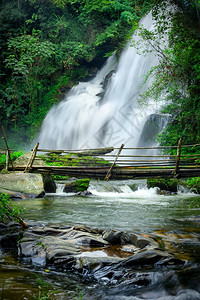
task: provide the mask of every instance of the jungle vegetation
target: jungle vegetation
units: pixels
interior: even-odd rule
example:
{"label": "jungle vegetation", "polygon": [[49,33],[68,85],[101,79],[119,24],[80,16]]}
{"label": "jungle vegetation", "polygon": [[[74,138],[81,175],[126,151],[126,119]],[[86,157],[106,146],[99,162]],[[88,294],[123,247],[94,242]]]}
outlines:
{"label": "jungle vegetation", "polygon": [[[140,31],[142,39],[153,48],[160,54],[160,64],[155,68],[151,70],[147,77],[154,74],[155,81],[148,91],[142,97],[142,101],[152,95],[156,100],[162,93],[167,91],[168,104],[163,111],[171,116],[171,121],[160,137],[161,144],[176,145],[180,136],[185,144],[194,144],[199,143],[200,131],[200,23],[200,0],[171,0],[170,3],[177,5],[170,24],[164,14],[160,13],[161,9],[169,6],[169,1],[161,0],[65,0],[2,0],[0,6],[0,58],[1,62],[0,107],[0,124],[5,127],[11,147],[19,148],[33,140],[38,131],[45,116],[50,107],[62,99],[64,93],[78,81],[86,78],[95,73],[96,69],[101,67],[107,57],[115,50],[119,54],[127,41],[138,26],[138,22],[144,14],[153,9],[153,14],[159,25],[157,30],[154,34],[144,30]],[[167,30],[169,34],[168,47],[161,48],[160,46]]]}
{"label": "jungle vegetation", "polygon": [[71,0],[12,0],[8,1],[2,0],[0,6],[0,13],[1,79],[0,92],[1,96],[0,109],[0,124],[4,126],[7,132],[11,132],[10,139],[16,145],[30,142],[38,131],[42,121],[50,107],[61,99],[63,94],[79,80],[90,75],[92,69],[101,67],[107,57],[115,50],[120,51],[133,32],[134,28],[144,13],[150,9],[149,1],[135,0],[95,0],[89,1],[85,0],[79,1]]}

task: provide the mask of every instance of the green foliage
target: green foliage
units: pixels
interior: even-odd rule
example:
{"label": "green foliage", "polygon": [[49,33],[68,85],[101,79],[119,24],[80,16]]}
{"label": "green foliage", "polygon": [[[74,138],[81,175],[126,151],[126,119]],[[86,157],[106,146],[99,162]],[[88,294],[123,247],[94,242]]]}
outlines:
{"label": "green foliage", "polygon": [[[154,17],[158,27],[152,32],[142,28],[139,30],[139,34],[143,41],[143,45],[140,43],[133,46],[139,48],[143,47],[143,53],[156,52],[159,58],[159,64],[155,67],[151,69],[144,79],[144,83],[151,77],[154,79],[152,84],[145,93],[141,95],[141,102],[146,104],[146,100],[150,98],[159,99],[165,99],[168,103],[163,110],[163,112],[171,115],[171,119],[167,126],[159,137],[159,142],[163,145],[176,145],[181,137],[183,144],[194,144],[199,143],[200,133],[200,71],[200,37],[199,26],[197,20],[197,13],[195,5],[190,3],[181,4],[182,10],[176,7],[173,12],[166,13],[165,7],[170,4],[165,1],[154,1],[158,3],[154,8]],[[177,3],[180,5],[179,1],[171,1],[171,5]],[[168,32],[168,39],[165,37]]]}
{"label": "green foliage", "polygon": [[160,248],[160,249],[165,250],[166,250],[166,246],[165,243],[161,237],[157,236],[156,235],[155,239],[158,244]]}
{"label": "green foliage", "polygon": [[148,188],[151,188],[158,187],[162,190],[164,190],[172,192],[177,192],[177,180],[175,179],[170,179],[161,178],[157,179],[149,179],[147,180],[147,184]]}
{"label": "green foliage", "polygon": [[10,221],[15,220],[22,214],[24,210],[20,204],[12,202],[9,195],[0,193],[0,222],[2,222],[6,223]]}
{"label": "green foliage", "polygon": [[190,191],[196,193],[196,194],[200,194],[200,178],[198,177],[194,178],[188,178],[186,181],[186,183],[187,189],[188,187]]}
{"label": "green foliage", "polygon": [[[10,153],[12,162],[13,161],[25,153],[21,151],[15,151]],[[6,154],[0,154],[0,166],[1,166],[5,167],[6,165]]]}
{"label": "green foliage", "polygon": [[52,153],[48,155],[42,155],[38,157],[42,159],[48,164],[46,165],[63,166],[85,166],[83,165],[92,166],[110,166],[111,164],[107,161],[102,158],[100,158],[92,156],[76,156],[76,154],[59,155],[55,153]]}
{"label": "green foliage", "polygon": [[90,182],[90,179],[78,179],[80,180],[76,180],[75,185],[76,190],[79,191],[83,191],[87,190]]}
{"label": "green foliage", "polygon": [[69,179],[69,176],[55,175],[51,175],[54,180],[59,180],[57,181],[61,180],[65,180]]}
{"label": "green foliage", "polygon": [[83,299],[80,287],[79,289],[79,297],[73,298],[76,300],[82,300]]}
{"label": "green foliage", "polygon": [[0,33],[2,70],[0,74],[2,78],[0,86],[0,121],[10,133],[10,138],[18,144],[28,142],[36,135],[47,112],[51,105],[59,101],[62,97],[61,89],[67,90],[74,78],[78,79],[86,74],[90,67],[101,66],[105,61],[104,57],[116,50],[120,50],[132,33],[138,21],[144,13],[150,9],[150,1],[138,0],[94,0],[90,1],[84,0],[29,0],[11,1],[2,0],[0,7]]}
{"label": "green foliage", "polygon": [[38,283],[38,295],[33,298],[36,300],[44,300],[55,299],[52,296],[56,293],[58,293],[58,291],[52,291],[52,287],[46,282],[41,279],[41,277],[36,274],[34,275],[37,277]]}
{"label": "green foliage", "polygon": [[[24,84],[24,96],[29,98],[29,102],[27,106],[28,111],[31,112],[34,108],[35,100],[42,86],[40,79],[41,76],[47,76],[53,72],[54,68],[50,66],[49,61],[55,52],[55,47],[51,42],[47,41],[42,42],[40,38],[41,32],[38,30],[33,30],[32,35],[28,35],[24,34],[15,38],[11,37],[8,41],[8,49],[10,53],[4,61],[7,68],[12,69],[12,79],[10,84],[5,91],[7,93],[9,88],[12,97],[11,104],[11,108],[13,108],[14,114],[14,120],[16,121],[20,112],[21,114],[21,106],[26,102],[19,90],[21,87],[21,80]],[[46,65],[49,65],[46,69]]]}

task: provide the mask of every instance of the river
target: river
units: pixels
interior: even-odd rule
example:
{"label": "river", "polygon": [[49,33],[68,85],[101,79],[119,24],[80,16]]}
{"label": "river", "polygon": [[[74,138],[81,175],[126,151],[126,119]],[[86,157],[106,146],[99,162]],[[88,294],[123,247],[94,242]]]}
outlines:
{"label": "river", "polygon": [[[23,218],[28,224],[82,224],[96,228],[132,231],[147,235],[153,234],[161,240],[167,250],[177,257],[186,261],[184,267],[160,270],[148,269],[135,271],[137,276],[144,276],[144,272],[151,277],[151,284],[144,288],[127,281],[127,287],[115,286],[114,282],[102,281],[98,282],[81,277],[71,272],[52,268],[43,268],[31,265],[20,260],[15,253],[3,252],[1,249],[0,268],[0,274],[2,289],[1,299],[33,299],[38,295],[39,287],[43,284],[38,282],[38,276],[42,282],[46,282],[50,285],[49,289],[58,291],[51,299],[85,299],[90,300],[103,299],[107,300],[114,299],[124,300],[145,299],[200,299],[200,273],[199,268],[200,238],[199,219],[200,211],[199,204],[200,196],[180,190],[177,194],[169,195],[159,195],[155,189],[147,189],[145,180],[112,181],[106,182],[92,180],[89,189],[93,195],[85,196],[77,196],[60,192],[56,194],[46,195],[45,198],[22,200],[22,204],[26,209]],[[192,291],[192,297],[186,295]]]}

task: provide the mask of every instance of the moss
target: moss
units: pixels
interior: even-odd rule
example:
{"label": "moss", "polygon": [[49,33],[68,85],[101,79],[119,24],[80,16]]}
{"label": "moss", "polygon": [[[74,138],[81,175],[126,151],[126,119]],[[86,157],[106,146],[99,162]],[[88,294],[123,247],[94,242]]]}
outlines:
{"label": "moss", "polygon": [[74,154],[62,155],[60,155],[56,153],[50,153],[52,154],[39,156],[39,157],[47,163],[47,165],[62,166],[110,166],[111,164],[107,161],[102,158],[95,157],[91,156],[80,156],[80,157]]}
{"label": "moss", "polygon": [[148,179],[147,182],[147,187],[150,188],[158,187],[162,190],[164,190],[172,192],[177,192],[177,180],[175,179],[168,179],[160,178],[158,179]]}
{"label": "moss", "polygon": [[72,192],[74,193],[86,191],[88,189],[90,181],[90,179],[86,179],[88,178],[84,179],[79,179],[67,182],[64,187],[63,192],[69,193]]}
{"label": "moss", "polygon": [[77,191],[84,191],[88,189],[90,181],[90,179],[80,179],[75,182],[75,186]]}
{"label": "moss", "polygon": [[52,174],[51,176],[53,179],[58,181],[63,180],[67,180],[71,177],[67,176],[57,175],[54,175]]}

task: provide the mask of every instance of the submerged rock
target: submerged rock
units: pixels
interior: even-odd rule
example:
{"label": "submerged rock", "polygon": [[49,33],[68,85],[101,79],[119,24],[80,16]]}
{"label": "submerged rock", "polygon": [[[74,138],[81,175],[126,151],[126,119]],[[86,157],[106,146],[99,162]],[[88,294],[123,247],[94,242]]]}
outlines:
{"label": "submerged rock", "polygon": [[76,193],[77,196],[88,196],[92,195],[92,193],[88,191],[86,191],[80,192],[82,191]]}

